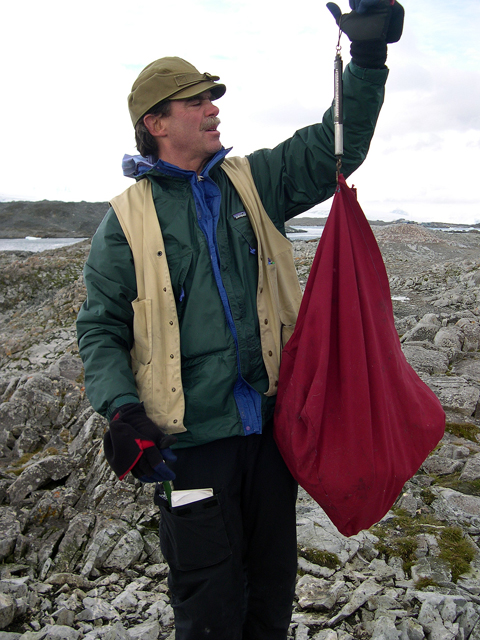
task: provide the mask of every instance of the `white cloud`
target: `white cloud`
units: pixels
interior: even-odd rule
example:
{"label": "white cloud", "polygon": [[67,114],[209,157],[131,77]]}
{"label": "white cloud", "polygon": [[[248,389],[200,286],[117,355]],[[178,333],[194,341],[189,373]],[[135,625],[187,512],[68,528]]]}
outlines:
{"label": "white cloud", "polygon": [[[79,6],[53,0],[17,2],[2,7],[2,37],[0,41],[2,100],[0,108],[1,193],[9,198],[107,200],[130,184],[121,174],[120,163],[124,152],[135,153],[132,127],[126,105],[126,97],[138,72],[152,60],[167,55],[178,55],[192,61],[200,70],[219,74],[229,89],[220,103],[222,141],[237,153],[247,153],[262,146],[273,146],[309,122],[320,120],[333,95],[333,60],[338,31],[323,2],[299,0],[293,5],[272,4],[269,0],[185,0],[180,4],[120,0],[85,0]],[[401,209],[411,217],[472,222],[480,217],[477,194],[468,177],[478,165],[480,146],[480,85],[478,35],[480,28],[480,2],[467,0],[455,5],[449,0],[403,0],[407,17],[402,41],[389,47],[388,65],[391,69],[385,102],[369,156],[354,177],[365,210],[387,213]],[[344,59],[347,63],[349,44],[344,35],[342,42]],[[348,0],[341,0],[340,5],[348,12]]]}

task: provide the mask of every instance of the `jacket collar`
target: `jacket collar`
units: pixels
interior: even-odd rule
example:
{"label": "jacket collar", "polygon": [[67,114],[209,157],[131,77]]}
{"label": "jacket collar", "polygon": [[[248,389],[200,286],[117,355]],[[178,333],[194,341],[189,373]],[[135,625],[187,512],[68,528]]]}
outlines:
{"label": "jacket collar", "polygon": [[[122,162],[123,175],[138,180],[143,177],[147,172],[151,171],[172,177],[179,177],[191,179],[192,175],[196,175],[195,172],[184,170],[160,159],[155,163],[152,156],[143,157],[139,155],[133,156],[125,153]],[[223,161],[225,157],[232,149],[225,149],[223,146],[209,161],[200,174],[203,178],[208,177],[210,171],[214,166]]]}

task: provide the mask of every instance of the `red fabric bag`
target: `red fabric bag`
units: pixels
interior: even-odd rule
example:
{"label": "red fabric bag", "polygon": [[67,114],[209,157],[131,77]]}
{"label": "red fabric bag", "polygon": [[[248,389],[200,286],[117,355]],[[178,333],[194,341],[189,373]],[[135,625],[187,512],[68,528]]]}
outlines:
{"label": "red fabric bag", "polygon": [[379,521],[392,506],[406,481],[413,476],[444,434],[445,415],[439,400],[405,360],[394,323],[388,278],[378,245],[353,191],[340,176],[331,211],[318,247],[306,288],[294,333],[283,350],[275,417],[275,438],[286,464],[299,483],[319,504],[343,535],[353,535]]}

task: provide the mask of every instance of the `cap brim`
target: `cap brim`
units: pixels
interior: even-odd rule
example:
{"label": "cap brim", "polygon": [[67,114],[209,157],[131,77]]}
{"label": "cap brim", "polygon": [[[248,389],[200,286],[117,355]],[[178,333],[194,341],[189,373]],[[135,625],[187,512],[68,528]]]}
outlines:
{"label": "cap brim", "polygon": [[214,100],[218,99],[224,95],[226,91],[226,86],[223,84],[210,81],[204,81],[181,90],[167,98],[167,100],[179,100],[194,97],[206,91],[211,90]]}

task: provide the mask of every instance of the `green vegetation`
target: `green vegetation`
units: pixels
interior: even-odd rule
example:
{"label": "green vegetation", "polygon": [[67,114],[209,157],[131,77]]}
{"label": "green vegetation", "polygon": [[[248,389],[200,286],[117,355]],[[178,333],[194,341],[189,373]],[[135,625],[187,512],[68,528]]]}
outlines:
{"label": "green vegetation", "polygon": [[425,590],[429,587],[437,587],[439,586],[437,582],[432,579],[428,577],[421,577],[415,584],[415,588],[418,590]]}
{"label": "green vegetation", "polygon": [[333,553],[328,552],[315,549],[302,547],[298,546],[298,555],[311,562],[320,566],[326,567],[332,569],[336,569],[340,566],[340,562],[337,555]]}
{"label": "green vegetation", "polygon": [[478,443],[479,441],[478,436],[480,433],[480,428],[473,424],[469,423],[459,423],[447,422],[445,430],[455,436],[469,440],[473,442]]}
{"label": "green vegetation", "polygon": [[[455,583],[461,575],[469,571],[471,562],[475,557],[478,550],[464,536],[461,528],[448,526],[431,514],[424,514],[413,517],[399,509],[395,511],[395,517],[372,527],[371,532],[379,539],[376,545],[377,550],[383,555],[386,561],[391,557],[398,557],[402,559],[404,572],[411,577],[411,568],[418,560],[416,555],[417,545],[417,535],[424,533],[432,534],[436,537],[440,550],[439,557],[449,565],[452,573],[452,579]],[[432,581],[428,584],[425,577],[417,588],[424,588],[435,585]]]}
{"label": "green vegetation", "polygon": [[460,473],[455,473],[442,476],[435,477],[434,484],[444,487],[453,489],[467,495],[480,496],[480,479],[470,480],[460,480]]}
{"label": "green vegetation", "polygon": [[470,563],[475,558],[476,550],[469,540],[464,537],[461,527],[446,527],[442,532],[438,540],[440,549],[440,558],[444,560],[450,565],[452,573],[452,581],[456,583],[459,577],[470,570]]}
{"label": "green vegetation", "polygon": [[436,497],[435,495],[430,488],[427,487],[421,491],[420,495],[424,503],[428,506],[430,506]]}

